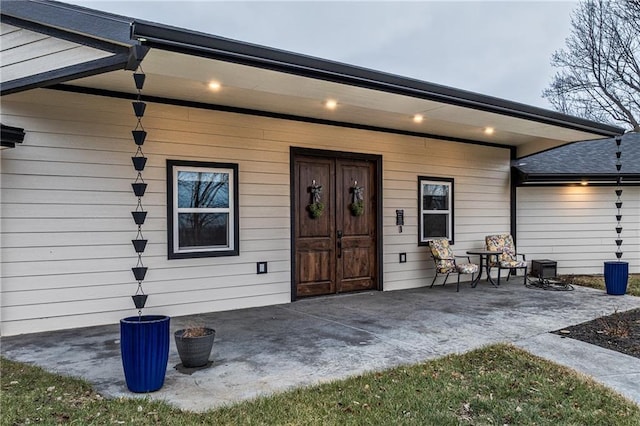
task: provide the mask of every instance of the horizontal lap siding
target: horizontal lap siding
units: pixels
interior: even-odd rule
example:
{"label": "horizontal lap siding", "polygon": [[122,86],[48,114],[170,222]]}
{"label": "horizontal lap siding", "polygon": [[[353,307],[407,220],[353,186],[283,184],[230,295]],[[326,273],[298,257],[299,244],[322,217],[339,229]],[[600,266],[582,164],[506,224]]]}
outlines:
{"label": "horizontal lap siding", "polygon": [[[493,232],[509,232],[509,150],[433,140],[411,139],[413,144],[403,144],[403,153],[392,152],[384,155],[384,187],[385,289],[389,290],[424,286],[431,283],[434,274],[433,263],[427,247],[417,245],[418,226],[417,183],[418,176],[440,177],[453,177],[455,196],[455,242],[453,249],[456,254],[464,254],[468,249],[482,248],[485,234]],[[405,209],[405,225],[401,234],[395,223],[395,209]],[[398,259],[401,252],[407,252],[407,262],[400,264]]]}
{"label": "horizontal lap siding", "polygon": [[[149,104],[143,123],[149,135],[143,149],[149,159],[143,175],[149,186],[142,203],[149,214],[142,231],[150,242],[142,260],[150,268],[143,287],[150,296],[145,312],[178,315],[290,302],[290,220],[289,153],[292,146],[383,155],[383,214],[385,290],[416,287],[429,283],[434,271],[425,247],[417,247],[417,179],[418,175],[455,177],[456,252],[480,247],[486,232],[503,232],[509,229],[509,150],[327,126],[155,104]],[[2,152],[2,334],[11,334],[110,323],[136,312],[129,297],[137,289],[130,270],[137,260],[130,241],[137,234],[130,212],[137,205],[129,184],[136,178],[130,158],[135,151],[130,132],[137,124],[129,101],[43,90],[4,97],[1,122],[26,129],[23,146]],[[166,210],[166,158],[239,163],[240,256],[231,257],[176,260],[167,261]],[[405,226],[401,234],[395,224],[395,209],[405,209]],[[269,261],[269,274],[256,275],[257,261]],[[399,252],[407,252],[407,263],[398,264]]]}
{"label": "horizontal lap siding", "polygon": [[[527,259],[552,259],[558,262],[558,274],[603,274],[603,261],[617,260],[614,254],[617,248],[615,241],[617,235],[615,231],[617,210],[614,204],[617,198],[612,187],[573,186],[569,187],[526,187],[518,188],[517,198],[518,208],[518,249],[527,255]],[[623,187],[622,199],[623,203],[622,216],[623,260],[628,261],[631,272],[640,273],[640,187]]]}

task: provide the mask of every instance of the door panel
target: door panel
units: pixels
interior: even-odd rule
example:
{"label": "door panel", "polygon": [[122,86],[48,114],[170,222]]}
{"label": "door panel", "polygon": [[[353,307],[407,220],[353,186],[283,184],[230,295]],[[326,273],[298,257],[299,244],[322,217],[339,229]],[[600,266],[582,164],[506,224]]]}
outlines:
{"label": "door panel", "polygon": [[[335,212],[333,197],[334,190],[335,162],[330,159],[324,159],[301,157],[297,157],[295,164],[295,183],[296,199],[295,212],[296,236],[295,240],[296,250],[296,268],[295,275],[297,292],[297,296],[308,296],[335,293]],[[311,187],[314,181],[318,185],[322,185],[321,200],[325,207],[322,216],[313,219],[307,208],[312,199]]]}
{"label": "door panel", "polygon": [[[377,219],[375,162],[331,157],[298,156],[294,157],[294,189],[296,197],[294,209],[295,233],[294,245],[295,257],[295,289],[297,297],[339,293],[377,288],[377,262],[376,229]],[[314,181],[318,185],[322,185],[321,200],[325,207],[322,216],[313,219],[306,208],[312,201],[311,187]],[[357,183],[361,190],[364,208],[362,215],[356,216],[351,210],[351,205],[354,201],[354,187]]]}
{"label": "door panel", "polygon": [[[337,275],[336,280],[337,292],[343,292],[372,289],[376,287],[376,232],[375,176],[375,165],[366,161],[337,159],[336,164],[336,228],[338,232],[342,231],[342,256],[337,257]],[[363,198],[364,210],[361,216],[356,216],[351,210],[351,205],[354,201],[354,189],[356,185],[361,188]]]}

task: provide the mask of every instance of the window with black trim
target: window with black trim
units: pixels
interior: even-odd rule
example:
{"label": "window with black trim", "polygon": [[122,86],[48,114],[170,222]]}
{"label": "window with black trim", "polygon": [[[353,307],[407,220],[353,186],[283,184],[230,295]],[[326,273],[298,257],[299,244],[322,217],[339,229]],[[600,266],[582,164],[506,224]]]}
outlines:
{"label": "window with black trim", "polygon": [[172,259],[200,257],[231,256],[239,254],[238,172],[238,164],[167,160],[167,181],[168,257]]}
{"label": "window with black trim", "polygon": [[418,245],[427,245],[429,240],[437,238],[447,238],[452,245],[454,241],[454,178],[443,178],[418,176],[418,188],[419,198],[418,202],[419,222],[419,228]]}

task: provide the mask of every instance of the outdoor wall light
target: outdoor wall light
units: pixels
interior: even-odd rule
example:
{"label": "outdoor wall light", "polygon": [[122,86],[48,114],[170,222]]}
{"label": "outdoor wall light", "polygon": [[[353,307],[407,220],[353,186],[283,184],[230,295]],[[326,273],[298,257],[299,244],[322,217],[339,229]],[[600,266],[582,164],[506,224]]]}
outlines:
{"label": "outdoor wall light", "polygon": [[326,108],[331,110],[336,109],[337,105],[337,101],[333,99],[329,99],[325,101],[325,106]]}

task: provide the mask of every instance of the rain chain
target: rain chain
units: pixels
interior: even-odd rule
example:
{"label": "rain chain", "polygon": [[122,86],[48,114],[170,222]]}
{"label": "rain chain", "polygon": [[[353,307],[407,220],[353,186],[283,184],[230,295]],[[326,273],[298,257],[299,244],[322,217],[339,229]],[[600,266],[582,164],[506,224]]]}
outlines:
{"label": "rain chain", "polygon": [[621,234],[623,228],[621,224],[622,217],[621,212],[622,205],[621,196],[623,192],[621,188],[622,181],[621,170],[621,140],[622,140],[621,136],[617,136],[615,139],[617,147],[616,156],[616,162],[617,176],[615,193],[617,197],[615,204],[617,208],[616,220],[617,222],[616,229],[617,236],[616,243],[617,247],[616,254],[617,259],[620,260],[623,254],[621,246],[623,241],[621,238]]}
{"label": "rain chain", "polygon": [[134,193],[138,200],[136,210],[131,212],[136,225],[138,227],[136,239],[131,240],[138,257],[136,266],[131,268],[138,285],[135,295],[131,296],[138,311],[138,315],[142,317],[142,309],[146,305],[147,295],[143,292],[142,284],[148,268],[143,265],[142,256],[147,244],[147,240],[143,238],[142,230],[147,214],[142,205],[142,198],[146,190],[147,186],[142,177],[142,172],[144,169],[147,159],[143,154],[142,149],[147,133],[144,129],[141,119],[144,115],[146,104],[141,101],[141,93],[145,80],[145,76],[140,65],[137,71],[133,76],[137,92],[137,96],[136,101],[132,102],[134,112],[137,119],[137,123],[135,128],[132,132],[133,139],[137,147],[136,154],[132,157],[132,161],[137,174],[136,180],[131,184]]}

